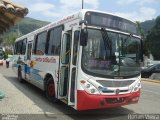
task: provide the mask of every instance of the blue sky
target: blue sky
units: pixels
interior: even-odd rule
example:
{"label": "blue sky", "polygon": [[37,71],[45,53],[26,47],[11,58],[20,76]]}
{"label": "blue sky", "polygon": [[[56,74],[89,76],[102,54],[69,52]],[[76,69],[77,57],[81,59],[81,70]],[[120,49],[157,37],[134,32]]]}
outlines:
{"label": "blue sky", "polygon": [[[128,18],[134,21],[143,21],[153,19],[160,15],[160,9],[159,4],[160,6],[160,0],[84,0],[84,8],[91,9],[95,9],[119,15],[123,17]],[[27,16],[27,17],[31,17],[37,19],[51,22],[61,18],[72,13],[81,9],[81,0],[11,0],[22,5],[28,8],[29,9],[29,13]]]}

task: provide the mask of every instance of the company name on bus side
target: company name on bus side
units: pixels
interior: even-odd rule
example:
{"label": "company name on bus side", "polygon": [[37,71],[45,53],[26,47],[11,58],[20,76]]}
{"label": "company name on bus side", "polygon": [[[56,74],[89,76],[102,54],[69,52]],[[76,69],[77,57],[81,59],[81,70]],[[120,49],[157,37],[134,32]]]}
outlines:
{"label": "company name on bus side", "polygon": [[56,59],[54,57],[48,58],[50,57],[46,57],[44,58],[39,57],[35,59],[35,61],[40,62],[55,63],[56,63]]}
{"label": "company name on bus side", "polygon": [[70,15],[72,16],[69,16],[63,19],[58,22],[57,23],[57,24],[61,24],[65,22],[73,19],[74,17],[74,15]]}

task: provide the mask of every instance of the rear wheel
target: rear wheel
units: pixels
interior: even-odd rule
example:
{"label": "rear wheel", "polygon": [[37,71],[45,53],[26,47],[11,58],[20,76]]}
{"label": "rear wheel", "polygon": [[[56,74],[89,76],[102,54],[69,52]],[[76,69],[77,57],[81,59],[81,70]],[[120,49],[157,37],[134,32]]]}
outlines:
{"label": "rear wheel", "polygon": [[51,77],[47,80],[46,85],[46,96],[48,100],[52,102],[56,102],[57,100],[55,97],[55,86],[54,81],[52,77]]}

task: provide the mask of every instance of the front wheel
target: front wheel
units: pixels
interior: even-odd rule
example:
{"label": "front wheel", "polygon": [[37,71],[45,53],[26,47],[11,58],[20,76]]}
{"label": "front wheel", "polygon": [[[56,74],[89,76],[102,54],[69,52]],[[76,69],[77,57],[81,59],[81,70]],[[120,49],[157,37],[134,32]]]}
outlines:
{"label": "front wheel", "polygon": [[46,83],[46,96],[48,100],[52,102],[56,102],[57,100],[55,97],[55,86],[53,78],[52,77],[48,79]]}

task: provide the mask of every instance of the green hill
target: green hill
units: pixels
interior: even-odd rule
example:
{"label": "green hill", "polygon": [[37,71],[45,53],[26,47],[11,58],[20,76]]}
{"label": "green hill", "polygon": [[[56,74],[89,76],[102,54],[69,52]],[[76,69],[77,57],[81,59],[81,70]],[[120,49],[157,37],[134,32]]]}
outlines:
{"label": "green hill", "polygon": [[24,35],[33,31],[46,25],[50,23],[51,22],[37,20],[32,18],[26,17],[23,19],[14,26],[4,33],[2,34],[0,34],[0,46],[1,44],[4,45],[9,45],[13,44],[16,38],[20,36]]}
{"label": "green hill", "polygon": [[144,31],[145,34],[148,34],[146,33],[152,29],[150,28],[153,28],[156,22],[155,23],[155,19],[151,19],[153,20],[149,20],[142,22],[141,21],[141,26]]}
{"label": "green hill", "polygon": [[49,22],[37,20],[32,18],[26,17],[25,18],[9,30],[12,32],[13,31],[17,31],[18,29],[18,24],[19,26],[19,30],[22,35],[26,34],[35,30],[48,24],[49,24]]}

